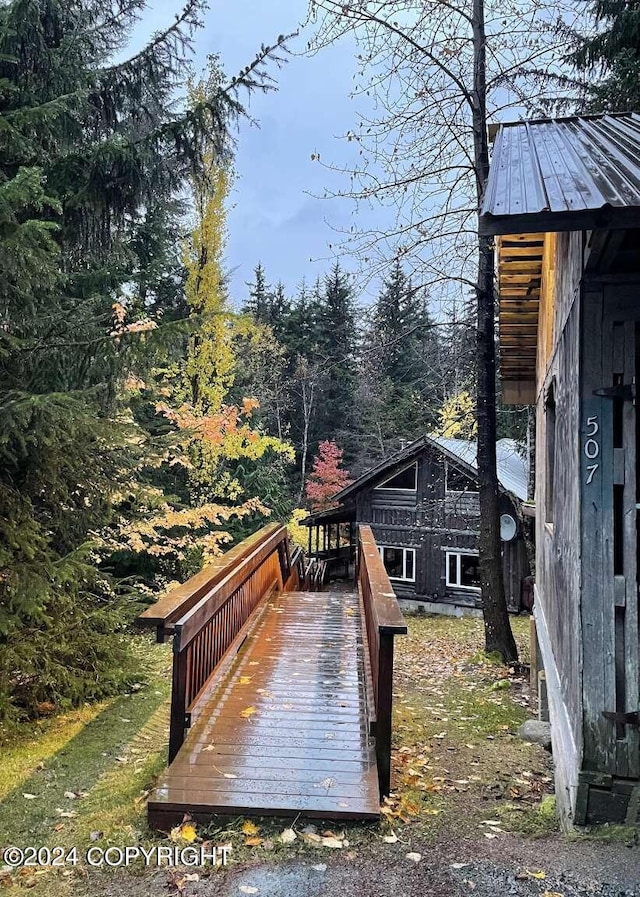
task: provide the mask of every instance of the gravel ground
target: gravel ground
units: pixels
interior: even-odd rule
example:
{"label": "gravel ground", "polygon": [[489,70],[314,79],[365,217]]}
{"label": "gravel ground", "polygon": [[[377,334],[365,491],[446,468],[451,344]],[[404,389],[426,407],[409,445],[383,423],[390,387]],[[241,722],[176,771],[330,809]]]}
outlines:
{"label": "gravel ground", "polygon": [[[157,872],[143,877],[130,874],[93,875],[74,893],[95,897],[150,897],[179,894],[189,897],[238,897],[246,893],[262,897],[440,897],[610,897],[640,897],[640,848],[617,843],[566,840],[559,837],[531,841],[507,835],[493,842],[471,840],[455,843],[378,845],[375,850],[343,851],[338,855],[327,850],[314,856],[264,864],[233,867],[198,881],[185,880],[181,873]],[[418,863],[407,858],[406,853],[421,853]]]}

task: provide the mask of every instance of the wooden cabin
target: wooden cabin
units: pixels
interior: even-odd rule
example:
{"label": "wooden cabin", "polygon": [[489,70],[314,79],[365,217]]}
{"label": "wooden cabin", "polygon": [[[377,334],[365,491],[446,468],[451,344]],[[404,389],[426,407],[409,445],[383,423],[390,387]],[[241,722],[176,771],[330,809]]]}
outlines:
{"label": "wooden cabin", "polygon": [[637,384],[640,373],[640,115],[626,114],[523,122],[499,127],[480,222],[481,233],[496,236],[499,291],[500,360],[503,401],[514,404],[535,403],[537,409],[536,504],[536,579],[534,613],[550,711],[558,804],[564,825],[604,822],[637,823],[640,804],[639,632],[638,605],[638,515],[640,492],[637,464],[640,418],[637,412]]}
{"label": "wooden cabin", "polygon": [[[481,609],[481,594],[478,564],[479,526],[479,504],[475,442],[431,436],[424,436],[370,470],[335,496],[335,506],[312,514],[304,522],[309,528],[309,555],[327,559],[330,574],[347,573],[355,524],[371,524],[387,572],[402,606],[407,608],[409,601],[417,602],[417,608],[427,611],[451,612],[456,608]],[[502,439],[497,446],[498,473],[501,489],[505,585],[510,608],[516,612],[521,607],[523,582],[530,571],[521,505],[527,494],[528,467],[526,459],[514,440]]]}

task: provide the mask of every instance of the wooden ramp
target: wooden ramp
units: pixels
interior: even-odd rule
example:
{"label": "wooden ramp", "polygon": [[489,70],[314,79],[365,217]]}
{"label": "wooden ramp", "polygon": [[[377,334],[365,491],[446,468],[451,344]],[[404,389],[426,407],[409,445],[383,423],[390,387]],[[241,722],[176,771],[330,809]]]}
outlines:
{"label": "wooden ramp", "polygon": [[173,666],[168,768],[153,791],[147,807],[150,826],[167,831],[188,813],[201,822],[217,815],[304,815],[342,819],[373,819],[379,817],[380,797],[389,793],[391,774],[391,735],[394,638],[407,630],[369,527],[359,528],[357,591],[300,591],[307,582],[322,587],[299,549],[292,552],[285,527],[271,523],[140,614],[139,623],[155,628],[158,639],[173,638]]}
{"label": "wooden ramp", "polygon": [[368,707],[361,605],[357,595],[345,592],[295,592],[273,593],[255,614],[244,643],[203,703],[196,722],[150,798],[148,808],[150,825],[163,830],[181,820],[186,811],[203,820],[213,814],[306,815],[335,818],[377,819],[380,802],[375,742],[369,735],[368,719],[373,708]]}

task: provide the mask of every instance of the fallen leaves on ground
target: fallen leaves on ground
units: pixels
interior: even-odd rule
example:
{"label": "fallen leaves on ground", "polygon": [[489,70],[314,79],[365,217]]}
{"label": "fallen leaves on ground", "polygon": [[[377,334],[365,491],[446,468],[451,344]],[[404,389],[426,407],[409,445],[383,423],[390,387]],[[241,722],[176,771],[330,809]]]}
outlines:
{"label": "fallen leaves on ground", "polygon": [[189,821],[186,821],[181,824],[173,828],[170,833],[170,839],[175,842],[193,843],[197,837],[197,832],[193,823]]}
{"label": "fallen leaves on ground", "polygon": [[240,712],[240,716],[247,719],[257,712],[257,708],[253,706],[249,706]]}
{"label": "fallen leaves on ground", "polygon": [[297,838],[295,831],[291,828],[286,828],[280,835],[280,841],[285,844],[289,844],[294,842]]}

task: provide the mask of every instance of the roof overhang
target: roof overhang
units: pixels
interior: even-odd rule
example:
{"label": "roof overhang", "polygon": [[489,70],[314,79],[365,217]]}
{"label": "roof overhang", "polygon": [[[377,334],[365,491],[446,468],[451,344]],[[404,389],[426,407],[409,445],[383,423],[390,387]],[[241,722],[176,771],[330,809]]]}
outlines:
{"label": "roof overhang", "polygon": [[501,125],[497,131],[490,169],[479,221],[480,233],[487,235],[497,235],[606,229],[626,229],[640,226],[640,113],[625,113],[617,115],[582,116],[559,119],[517,122]]}
{"label": "roof overhang", "polygon": [[536,370],[541,303],[545,298],[545,279],[552,302],[552,276],[545,277],[545,268],[552,265],[553,239],[546,235],[570,231],[617,231],[640,228],[640,115],[635,112],[616,115],[587,116],[506,124],[490,130],[495,142],[488,181],[479,219],[480,234],[497,237],[501,377],[503,401],[507,404],[526,404],[536,402]]}
{"label": "roof overhang", "polygon": [[596,210],[568,211],[561,212],[543,211],[538,213],[509,216],[494,216],[489,213],[482,215],[479,220],[479,231],[481,235],[508,235],[529,233],[533,231],[554,232],[600,230],[616,230],[640,228],[640,208],[625,208],[606,206]]}
{"label": "roof overhang", "polygon": [[499,300],[499,324],[500,370],[502,385],[502,399],[505,404],[531,404],[535,402],[537,348],[545,239],[544,233],[508,234],[499,238],[497,244]]}
{"label": "roof overhang", "polygon": [[305,518],[301,520],[301,524],[308,527],[354,522],[356,517],[355,506],[353,503],[343,505],[339,505],[326,509],[312,512]]}

